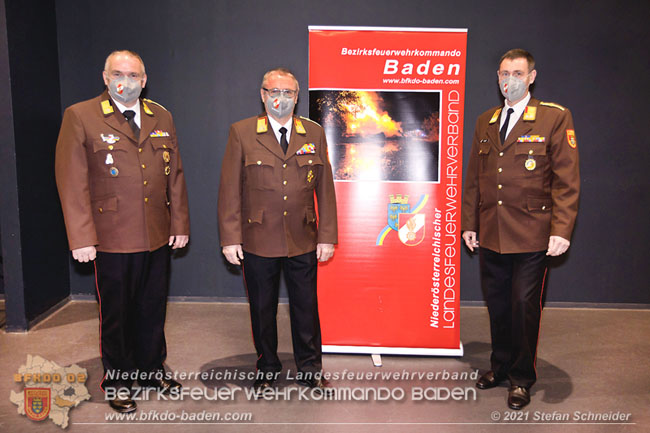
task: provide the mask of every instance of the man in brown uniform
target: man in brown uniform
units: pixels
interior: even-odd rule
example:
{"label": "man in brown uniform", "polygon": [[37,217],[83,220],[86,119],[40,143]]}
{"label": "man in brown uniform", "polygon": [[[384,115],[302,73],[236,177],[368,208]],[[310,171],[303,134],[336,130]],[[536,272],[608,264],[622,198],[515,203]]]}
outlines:
{"label": "man in brown uniform", "polygon": [[170,248],[183,248],[189,240],[189,220],[186,187],[172,116],[166,109],[150,100],[138,99],[147,79],[142,59],[131,51],[115,51],[108,56],[102,76],[108,89],[98,97],[72,105],[65,112],[56,148],[56,178],[67,230],[69,246],[75,259],[81,262],[95,261],[96,282],[100,311],[101,356],[105,374],[101,385],[112,408],[121,412],[131,412],[137,407],[128,393],[135,377],[142,386],[152,386],[167,392],[178,391],[181,385],[164,373],[163,365],[166,355],[164,328],[168,282]]}
{"label": "man in brown uniform", "polygon": [[515,49],[504,53],[498,71],[500,89],[506,101],[503,107],[493,107],[477,119],[464,190],[461,227],[465,243],[472,252],[481,243],[479,250],[482,285],[490,317],[492,345],[491,369],[478,380],[477,387],[481,389],[491,388],[508,378],[511,385],[508,396],[508,406],[519,410],[530,402],[529,390],[536,380],[535,364],[541,312],[541,300],[547,266],[547,256],[559,256],[568,249],[578,209],[579,183],[578,148],[571,113],[564,107],[532,98],[528,90],[536,77],[533,57],[525,50]]}
{"label": "man in brown uniform", "polygon": [[[258,373],[254,386],[259,391],[271,387],[282,366],[277,354],[277,328],[276,321],[280,272],[284,274],[289,296],[291,325],[294,356],[298,371],[298,383],[323,391],[328,383],[320,377],[322,366],[321,338],[316,289],[317,261],[326,262],[333,254],[337,236],[336,204],[332,170],[328,159],[326,138],[322,127],[308,119],[293,116],[299,90],[298,82],[290,71],[281,68],[269,71],[264,75],[260,92],[266,114],[245,119],[232,124],[223,162],[220,185],[218,209],[220,237],[224,255],[231,264],[239,265],[243,258],[243,269],[250,307],[253,336],[258,359],[257,363]],[[317,213],[314,195],[317,199]]]}

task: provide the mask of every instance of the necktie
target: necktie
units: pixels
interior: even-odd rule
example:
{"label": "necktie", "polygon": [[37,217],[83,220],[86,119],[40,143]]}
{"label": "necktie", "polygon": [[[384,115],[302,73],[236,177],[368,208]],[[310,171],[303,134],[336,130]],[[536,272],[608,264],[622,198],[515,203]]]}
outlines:
{"label": "necktie", "polygon": [[286,135],[287,131],[286,127],[281,127],[279,130],[281,134],[280,143],[281,146],[284,153],[286,154],[288,147],[288,143]]}
{"label": "necktie", "polygon": [[135,112],[131,110],[126,110],[121,114],[123,114],[134,133],[136,139],[139,139],[140,131],[140,129],[134,119],[135,116]]}
{"label": "necktie", "polygon": [[514,112],[514,108],[509,108],[507,112],[507,115],[504,123],[500,131],[500,134],[501,144],[504,144],[505,139],[511,114]]}

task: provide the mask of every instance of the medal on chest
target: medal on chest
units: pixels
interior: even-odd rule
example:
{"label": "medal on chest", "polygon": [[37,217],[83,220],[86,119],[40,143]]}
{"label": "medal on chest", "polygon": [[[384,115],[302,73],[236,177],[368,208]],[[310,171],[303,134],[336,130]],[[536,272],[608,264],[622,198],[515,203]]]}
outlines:
{"label": "medal on chest", "polygon": [[525,168],[529,171],[533,171],[536,167],[536,161],[533,157],[529,155],[525,162]]}

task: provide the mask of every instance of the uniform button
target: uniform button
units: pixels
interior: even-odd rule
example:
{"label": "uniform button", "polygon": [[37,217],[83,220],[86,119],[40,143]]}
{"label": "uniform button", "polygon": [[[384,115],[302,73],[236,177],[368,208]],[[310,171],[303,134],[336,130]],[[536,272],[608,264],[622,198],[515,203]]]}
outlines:
{"label": "uniform button", "polygon": [[162,147],[166,149],[167,147],[164,143]]}
{"label": "uniform button", "polygon": [[500,152],[499,155],[501,157],[505,154],[502,152]]}
{"label": "uniform button", "polygon": [[145,197],[144,200],[146,204],[148,201],[148,197]]}
{"label": "uniform button", "polygon": [[285,195],[283,198],[283,200],[287,201],[285,200],[287,200],[287,196]]}
{"label": "uniform button", "polygon": [[282,167],[285,168],[287,167],[287,165],[285,162]]}
{"label": "uniform button", "polygon": [[101,207],[97,210],[101,213],[103,213],[103,208]]}
{"label": "uniform button", "polygon": [[498,172],[500,173],[504,170],[502,168],[498,168]]}
{"label": "uniform button", "polygon": [[143,184],[146,186],[148,183],[148,181],[146,180],[144,180]]}
{"label": "uniform button", "polygon": [[534,153],[533,149],[530,149],[528,153],[531,155]]}
{"label": "uniform button", "polygon": [[543,210],[547,209],[546,208],[546,206],[544,205],[540,208]]}
{"label": "uniform button", "polygon": [[313,161],[312,160],[308,160],[308,163],[311,164],[312,164]]}
{"label": "uniform button", "polygon": [[286,185],[287,183],[287,182],[285,179],[283,182],[283,185]]}
{"label": "uniform button", "polygon": [[249,217],[248,222],[249,223],[253,222],[252,221]]}
{"label": "uniform button", "polygon": [[286,216],[288,212],[286,210],[285,212],[284,210],[283,215]]}
{"label": "uniform button", "polygon": [[108,149],[111,150],[115,149],[114,148],[114,146],[112,145],[108,145]]}
{"label": "uniform button", "polygon": [[504,203],[500,200],[497,202],[499,206],[500,206]]}
{"label": "uniform button", "polygon": [[142,152],[142,148],[139,148],[138,151],[140,154]]}
{"label": "uniform button", "polygon": [[143,164],[141,165],[144,170],[146,167],[146,166],[147,165]]}
{"label": "uniform button", "polygon": [[257,162],[257,165],[261,165],[262,163],[261,159],[260,161],[259,159]]}
{"label": "uniform button", "polygon": [[502,189],[503,187],[500,183],[498,186],[498,189]]}

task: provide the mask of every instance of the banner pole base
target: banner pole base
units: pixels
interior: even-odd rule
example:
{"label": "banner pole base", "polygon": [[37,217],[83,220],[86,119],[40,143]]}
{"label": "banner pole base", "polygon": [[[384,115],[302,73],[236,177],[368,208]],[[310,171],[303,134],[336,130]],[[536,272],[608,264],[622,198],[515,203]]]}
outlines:
{"label": "banner pole base", "polygon": [[374,366],[377,367],[382,367],[382,362],[381,355],[379,354],[371,354],[371,358]]}

